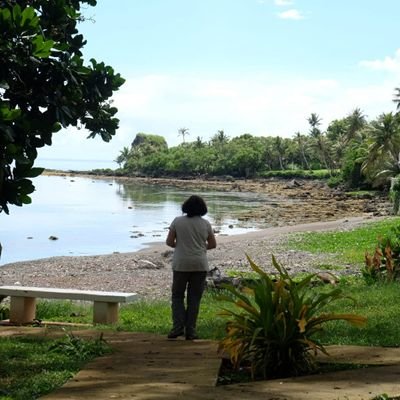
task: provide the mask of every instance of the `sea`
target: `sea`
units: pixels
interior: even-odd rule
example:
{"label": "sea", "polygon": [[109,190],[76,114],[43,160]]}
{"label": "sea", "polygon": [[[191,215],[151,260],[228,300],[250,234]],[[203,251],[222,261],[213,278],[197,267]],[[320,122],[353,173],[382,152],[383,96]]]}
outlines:
{"label": "sea", "polygon": [[21,207],[11,206],[9,215],[0,213],[0,242],[3,248],[0,260],[0,266],[14,262],[32,260],[57,256],[84,256],[137,251],[147,247],[152,243],[165,241],[169,225],[173,218],[181,214],[181,204],[190,194],[197,193],[205,198],[209,209],[207,217],[219,235],[231,235],[248,232],[262,228],[257,221],[240,221],[240,213],[244,208],[251,209],[268,200],[265,195],[242,192],[238,193],[197,190],[165,186],[123,182],[113,179],[101,179],[76,176],[68,173],[69,170],[84,171],[99,168],[115,168],[112,163],[99,160],[47,160],[43,160],[36,165],[66,171],[64,176],[40,176],[32,179],[36,189],[32,196],[32,203]]}
{"label": "sea", "polygon": [[91,159],[61,159],[41,158],[37,158],[39,159],[35,162],[35,166],[44,168],[57,170],[64,171],[89,171],[95,169],[114,169],[118,168],[117,163],[111,160]]}

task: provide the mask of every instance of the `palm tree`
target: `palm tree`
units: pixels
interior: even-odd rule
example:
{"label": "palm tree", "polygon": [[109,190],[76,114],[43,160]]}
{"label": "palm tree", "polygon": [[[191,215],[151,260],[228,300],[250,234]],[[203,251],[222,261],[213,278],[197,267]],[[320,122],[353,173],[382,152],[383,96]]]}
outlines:
{"label": "palm tree", "polygon": [[278,136],[274,139],[273,144],[273,148],[276,152],[278,156],[279,164],[281,170],[285,170],[283,162],[286,148],[285,144],[282,138]]}
{"label": "palm tree", "polygon": [[197,148],[201,148],[204,147],[205,144],[200,136],[197,136],[195,143],[195,147]]}
{"label": "palm tree", "polygon": [[395,97],[393,101],[396,103],[397,103],[397,110],[399,113],[400,109],[400,88],[395,88],[395,91],[398,93],[395,93]]}
{"label": "palm tree", "polygon": [[229,137],[225,134],[224,130],[218,130],[217,132],[211,139],[212,144],[218,146],[216,147],[221,147],[226,144],[229,140]]}
{"label": "palm tree", "polygon": [[127,159],[128,160],[130,153],[130,149],[127,147],[123,147],[123,148],[120,152],[120,153],[114,161],[119,164],[119,168],[121,168],[122,164],[126,163]]}
{"label": "palm tree", "polygon": [[[300,132],[296,132],[295,135],[295,140],[297,144],[298,149],[301,155],[302,163],[302,167],[303,169],[305,164],[306,169],[310,169],[309,163],[305,152],[306,146],[305,139],[304,135],[301,135]],[[303,164],[304,162],[304,166]]]}
{"label": "palm tree", "polygon": [[328,140],[319,127],[322,121],[318,115],[313,112],[310,117],[307,119],[311,127],[309,132],[312,140],[311,145],[317,152],[321,163],[326,169],[330,170],[332,169],[328,162],[330,159],[329,149],[330,147]]}
{"label": "palm tree", "polygon": [[333,120],[329,125],[326,132],[326,136],[332,144],[331,147],[332,161],[336,168],[342,168],[344,160],[344,156],[349,147],[351,141],[348,140],[348,136],[349,124],[348,118]]}
{"label": "palm tree", "polygon": [[311,127],[310,132],[310,136],[314,137],[315,138],[321,135],[321,131],[319,128],[319,127],[321,124],[321,118],[316,113],[312,113],[310,117],[307,120]]}
{"label": "palm tree", "polygon": [[182,140],[184,144],[185,142],[185,136],[189,135],[189,129],[184,127],[183,128],[179,128],[178,131],[178,136],[182,136]]}
{"label": "palm tree", "polygon": [[376,186],[386,183],[389,178],[395,176],[400,173],[400,119],[398,115],[393,115],[391,112],[380,115],[376,121],[372,121],[367,131],[369,143],[368,152],[365,160],[362,165],[362,171],[372,183]]}
{"label": "palm tree", "polygon": [[268,170],[273,170],[274,168],[274,155],[273,146],[271,142],[270,138],[266,138],[265,143],[265,145],[263,151],[263,157],[265,161],[266,167],[267,165]]}
{"label": "palm tree", "polygon": [[359,131],[367,125],[366,117],[363,113],[359,108],[356,108],[346,118],[348,126],[346,136],[346,141],[347,143],[354,138],[358,131]]}

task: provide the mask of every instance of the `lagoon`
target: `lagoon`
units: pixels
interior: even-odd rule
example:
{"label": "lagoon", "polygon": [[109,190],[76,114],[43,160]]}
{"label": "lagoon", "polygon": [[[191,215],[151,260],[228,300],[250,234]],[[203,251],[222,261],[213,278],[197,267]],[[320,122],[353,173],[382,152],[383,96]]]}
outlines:
{"label": "lagoon", "polygon": [[[164,241],[166,236],[169,224],[175,216],[181,215],[180,206],[189,195],[195,193],[204,197],[209,207],[207,217],[220,234],[227,235],[242,233],[260,228],[256,221],[239,221],[238,217],[241,210],[259,206],[261,202],[266,201],[265,195],[252,193],[239,193],[182,189],[171,186],[152,185],[134,182],[123,182],[112,179],[98,179],[70,176],[39,176],[33,180],[36,189],[32,196],[32,204],[21,207],[10,207],[10,215],[0,213],[0,238],[3,248],[0,265],[12,262],[30,260],[55,256],[78,256],[137,251],[146,247],[151,243]],[[52,235],[58,240],[49,240]]]}

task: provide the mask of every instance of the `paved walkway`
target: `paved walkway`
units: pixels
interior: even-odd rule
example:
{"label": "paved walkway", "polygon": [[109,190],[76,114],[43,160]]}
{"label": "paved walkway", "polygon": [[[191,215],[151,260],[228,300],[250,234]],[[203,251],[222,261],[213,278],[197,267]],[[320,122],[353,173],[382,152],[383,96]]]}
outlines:
{"label": "paved walkway", "polygon": [[[94,360],[61,388],[52,394],[42,397],[43,400],[129,399],[144,400],[173,400],[182,398],[198,400],[232,400],[232,398],[243,400],[336,400],[371,399],[376,396],[385,393],[391,396],[400,396],[400,349],[350,346],[334,346],[328,347],[331,358],[337,362],[367,363],[377,365],[369,368],[289,379],[275,380],[215,387],[220,361],[216,353],[216,342],[200,340],[192,342],[181,340],[172,341],[158,335],[120,332],[107,332],[104,338],[112,345],[114,353]],[[35,328],[22,328],[2,327],[0,331],[2,335],[45,334],[45,331]],[[97,336],[99,331],[82,331],[76,334],[84,336]]]}

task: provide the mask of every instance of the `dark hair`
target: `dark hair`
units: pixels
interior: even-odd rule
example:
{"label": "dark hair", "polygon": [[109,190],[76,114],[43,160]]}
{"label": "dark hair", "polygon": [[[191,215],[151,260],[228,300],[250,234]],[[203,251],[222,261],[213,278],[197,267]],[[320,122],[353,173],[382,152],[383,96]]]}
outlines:
{"label": "dark hair", "polygon": [[188,217],[199,216],[204,216],[208,211],[207,206],[205,202],[202,197],[195,195],[191,195],[182,205],[182,212],[187,214]]}

